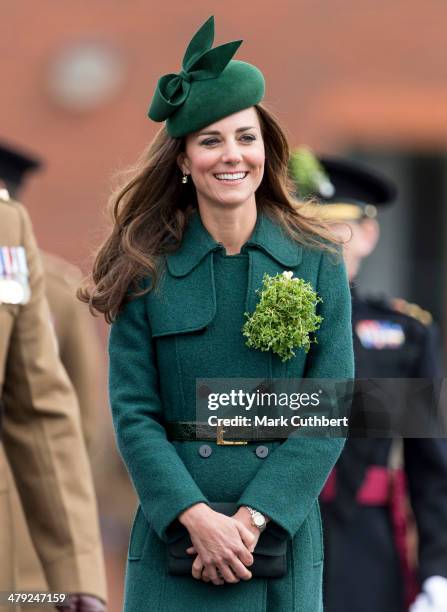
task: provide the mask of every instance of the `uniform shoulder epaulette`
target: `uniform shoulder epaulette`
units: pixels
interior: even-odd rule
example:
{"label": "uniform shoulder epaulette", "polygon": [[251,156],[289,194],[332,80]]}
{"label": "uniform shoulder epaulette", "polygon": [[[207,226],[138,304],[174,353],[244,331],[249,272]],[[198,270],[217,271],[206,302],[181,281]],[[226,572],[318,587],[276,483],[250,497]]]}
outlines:
{"label": "uniform shoulder epaulette", "polygon": [[391,304],[395,311],[399,312],[419,321],[421,323],[428,326],[433,322],[433,318],[430,312],[421,308],[419,305],[409,302],[401,298],[394,298],[391,300]]}
{"label": "uniform shoulder epaulette", "polygon": [[424,326],[428,326],[432,324],[433,320],[431,313],[416,304],[408,302],[402,298],[390,298],[383,296],[368,296],[364,297],[364,301],[375,309],[379,309],[386,313],[398,314],[411,319],[416,320]]}

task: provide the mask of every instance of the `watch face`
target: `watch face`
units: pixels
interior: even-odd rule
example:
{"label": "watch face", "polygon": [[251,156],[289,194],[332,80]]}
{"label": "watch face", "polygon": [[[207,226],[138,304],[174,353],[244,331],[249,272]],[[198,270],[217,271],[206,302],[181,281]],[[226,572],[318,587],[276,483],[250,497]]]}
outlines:
{"label": "watch face", "polygon": [[257,527],[261,527],[264,525],[265,521],[264,517],[260,514],[258,514],[253,517],[254,518],[254,522]]}

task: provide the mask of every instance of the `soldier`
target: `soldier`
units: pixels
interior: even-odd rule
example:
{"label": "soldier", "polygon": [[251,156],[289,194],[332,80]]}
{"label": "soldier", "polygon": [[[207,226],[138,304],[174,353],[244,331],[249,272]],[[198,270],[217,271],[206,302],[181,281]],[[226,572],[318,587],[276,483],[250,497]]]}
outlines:
{"label": "soldier", "polygon": [[[408,559],[405,554],[405,537],[402,520],[403,478],[405,474],[419,537],[419,579],[421,591],[415,602],[410,608],[411,612],[444,612],[447,604],[447,442],[442,439],[407,438],[403,440],[404,472],[394,470],[396,443],[389,439],[351,439],[347,443],[334,471],[329,478],[321,497],[326,540],[326,580],[325,611],[330,612],[400,612],[408,607],[415,594]],[[379,226],[375,216],[378,207],[391,202],[396,191],[388,181],[365,168],[344,160],[323,158],[318,161],[305,149],[294,154],[290,167],[298,185],[300,197],[311,196],[326,204],[327,219],[335,222],[334,231],[346,239],[347,227],[352,233],[344,248],[345,261],[352,288],[354,347],[357,378],[442,378],[442,370],[438,337],[427,313],[402,301],[366,298],[359,295],[353,285],[362,260],[373,251],[379,237]]]}
{"label": "soldier", "polygon": [[[77,395],[81,412],[81,421],[85,442],[90,450],[95,430],[95,422],[98,415],[98,406],[106,403],[99,391],[101,386],[98,381],[103,380],[105,385],[101,353],[103,353],[92,317],[76,298],[76,291],[82,280],[82,273],[77,267],[57,256],[41,251],[41,255],[45,274],[46,296],[48,300],[59,348],[59,355]],[[0,143],[0,178],[4,183],[11,197],[21,201],[21,192],[28,176],[42,168],[43,164],[40,159],[7,143]]]}
{"label": "soldier", "polygon": [[[81,272],[77,267],[52,254],[41,251],[45,280],[45,292],[50,307],[52,324],[56,333],[59,355],[76,393],[80,409],[82,430],[87,449],[91,451],[98,409],[101,404],[105,405],[105,400],[98,391],[105,386],[100,343],[92,317],[76,298],[76,291],[81,281]],[[9,478],[10,486],[10,498],[13,510],[14,530],[16,541],[16,571],[18,588],[40,590],[45,588],[45,579],[30,537],[13,479]],[[0,143],[0,178],[4,182],[11,197],[18,199],[29,174],[42,168],[41,160],[6,143]]]}
{"label": "soldier", "polygon": [[0,450],[0,505],[2,514],[0,580],[0,591],[14,591],[16,585],[14,524],[11,515],[10,499],[5,470],[5,452],[11,467],[33,540],[51,592],[70,592],[69,611],[88,612],[104,610],[105,579],[94,492],[86,451],[82,438],[76,398],[67,376],[57,356],[55,339],[49,321],[49,309],[45,298],[42,267],[27,213],[21,205],[9,200],[7,192],[2,190],[0,206],[0,395],[3,405],[3,444]]}

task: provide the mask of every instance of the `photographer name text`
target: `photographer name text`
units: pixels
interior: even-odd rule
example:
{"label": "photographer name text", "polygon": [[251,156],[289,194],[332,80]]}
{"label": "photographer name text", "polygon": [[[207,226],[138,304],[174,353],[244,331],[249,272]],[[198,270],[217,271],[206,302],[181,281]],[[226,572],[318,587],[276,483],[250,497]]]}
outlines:
{"label": "photographer name text", "polygon": [[349,424],[348,417],[330,418],[323,415],[315,416],[317,415],[306,416],[294,415],[291,417],[284,417],[284,416],[273,418],[266,416],[256,416],[252,417],[242,416],[236,416],[228,418],[219,417],[216,415],[211,415],[208,419],[208,425],[215,427],[287,427],[339,427],[343,426],[347,427]]}

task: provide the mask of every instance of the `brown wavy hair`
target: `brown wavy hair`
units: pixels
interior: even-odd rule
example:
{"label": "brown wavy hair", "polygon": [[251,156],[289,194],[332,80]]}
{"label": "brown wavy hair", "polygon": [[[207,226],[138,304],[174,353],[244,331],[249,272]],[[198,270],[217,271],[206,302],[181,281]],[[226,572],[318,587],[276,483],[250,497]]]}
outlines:
{"label": "brown wavy hair", "polygon": [[[160,264],[165,254],[175,251],[180,245],[189,216],[198,205],[195,189],[192,183],[182,184],[182,174],[177,163],[177,157],[185,148],[184,139],[171,138],[167,133],[166,128],[162,127],[134,167],[129,170],[131,177],[124,186],[112,194],[109,204],[112,220],[111,232],[97,252],[91,276],[78,291],[78,296],[81,301],[88,303],[92,313],[102,313],[108,323],[113,322],[126,301],[155,288],[159,276]],[[328,225],[313,207],[310,214],[305,205],[295,199],[296,188],[288,173],[290,151],[287,139],[277,119],[263,104],[255,105],[259,119],[264,142],[266,163],[262,181],[256,192],[257,211],[266,213],[281,226],[294,239],[303,245],[335,252],[334,245],[337,241],[331,233]],[[152,280],[148,288],[142,289],[140,285],[141,280],[148,277]]]}

